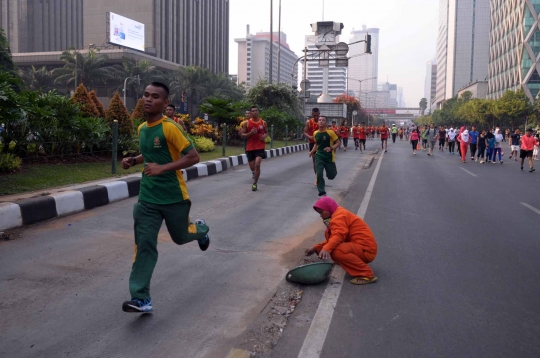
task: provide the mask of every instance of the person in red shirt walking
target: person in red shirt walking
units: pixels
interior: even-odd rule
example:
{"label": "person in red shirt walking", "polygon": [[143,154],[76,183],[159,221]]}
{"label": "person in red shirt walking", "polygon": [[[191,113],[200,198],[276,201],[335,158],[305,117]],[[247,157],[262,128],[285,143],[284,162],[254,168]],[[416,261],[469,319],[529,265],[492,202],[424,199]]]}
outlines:
{"label": "person in red shirt walking", "polygon": [[387,128],[384,122],[383,122],[382,126],[379,128],[378,133],[380,134],[381,142],[381,149],[384,149],[385,153],[387,152],[387,144],[389,135],[389,131],[388,126]]}
{"label": "person in red shirt walking", "polygon": [[339,128],[339,136],[342,140],[344,151],[347,151],[348,139],[350,135],[350,130],[348,126],[347,127],[347,122],[348,121],[344,120]]}
{"label": "person in red shirt walking", "polygon": [[536,170],[533,166],[533,158],[532,160],[534,147],[536,141],[532,134],[533,132],[532,128],[527,128],[526,135],[521,137],[521,148],[520,152],[521,164],[521,170],[523,170],[523,166],[525,158],[528,158],[529,165],[530,169],[529,172],[533,172]]}
{"label": "person in red shirt walking", "polygon": [[[320,110],[317,108],[312,108],[312,118],[306,121],[306,123],[303,134],[308,139],[309,143],[309,147],[310,153],[315,145],[314,132],[319,129],[318,122],[320,115]],[[315,156],[313,156],[313,168],[316,176]],[[314,185],[317,185],[316,180]]]}
{"label": "person in red shirt walking", "polygon": [[[360,132],[361,128],[359,124],[356,124],[356,125],[352,127],[352,130],[355,147],[355,150],[358,150],[359,146],[360,136]],[[362,149],[360,146],[360,150],[362,153]]]}
{"label": "person in red shirt walking", "polygon": [[265,148],[265,140],[268,135],[267,123],[259,117],[259,111],[257,106],[252,106],[250,109],[252,118],[245,121],[242,127],[240,135],[243,139],[247,138],[246,153],[250,168],[254,174],[253,178],[252,191],[257,191],[257,184],[260,176],[262,159],[264,159],[266,155]]}

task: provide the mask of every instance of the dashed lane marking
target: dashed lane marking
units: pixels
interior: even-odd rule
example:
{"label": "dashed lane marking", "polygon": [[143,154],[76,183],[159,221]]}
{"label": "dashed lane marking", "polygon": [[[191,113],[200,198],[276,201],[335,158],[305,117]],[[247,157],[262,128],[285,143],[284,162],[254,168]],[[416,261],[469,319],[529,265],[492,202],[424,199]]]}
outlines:
{"label": "dashed lane marking", "polygon": [[475,177],[477,177],[479,176],[469,171],[464,168],[460,167],[460,169],[471,175]]}
{"label": "dashed lane marking", "polygon": [[520,204],[535,212],[540,215],[540,210],[526,203],[521,202]]}

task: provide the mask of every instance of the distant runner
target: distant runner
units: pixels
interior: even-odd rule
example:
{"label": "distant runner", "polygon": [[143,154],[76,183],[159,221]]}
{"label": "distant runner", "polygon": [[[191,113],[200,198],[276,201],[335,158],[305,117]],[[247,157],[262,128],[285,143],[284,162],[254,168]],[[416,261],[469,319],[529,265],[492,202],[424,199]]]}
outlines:
{"label": "distant runner", "polygon": [[247,138],[246,154],[250,168],[254,174],[253,178],[252,191],[258,191],[257,183],[260,176],[262,159],[266,158],[265,145],[265,140],[268,135],[267,123],[259,117],[259,111],[257,106],[252,106],[250,110],[251,112],[252,118],[246,121],[242,126],[241,135],[242,138]]}
{"label": "distant runner", "polygon": [[321,116],[319,119],[319,129],[314,134],[316,144],[309,154],[310,157],[315,155],[316,157],[317,185],[319,196],[326,196],[324,174],[326,170],[326,175],[329,180],[333,180],[337,174],[337,170],[335,162],[335,151],[340,145],[340,139],[334,131],[327,129],[327,119]]}

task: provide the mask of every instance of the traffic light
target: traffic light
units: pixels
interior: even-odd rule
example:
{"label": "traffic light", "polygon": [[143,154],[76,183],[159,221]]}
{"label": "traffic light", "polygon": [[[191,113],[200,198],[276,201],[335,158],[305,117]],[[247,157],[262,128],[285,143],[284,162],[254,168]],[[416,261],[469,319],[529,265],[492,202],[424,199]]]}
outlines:
{"label": "traffic light", "polygon": [[365,53],[367,53],[371,54],[371,35],[367,34],[366,33],[365,42]]}

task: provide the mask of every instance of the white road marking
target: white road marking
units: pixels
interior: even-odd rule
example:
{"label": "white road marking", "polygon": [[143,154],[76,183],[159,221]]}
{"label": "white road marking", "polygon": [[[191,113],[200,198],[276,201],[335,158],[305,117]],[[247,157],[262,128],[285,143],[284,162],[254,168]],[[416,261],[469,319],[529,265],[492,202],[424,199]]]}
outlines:
{"label": "white road marking", "polygon": [[469,171],[464,168],[461,167],[459,168],[471,175],[475,177],[479,176]]}
{"label": "white road marking", "polygon": [[[300,358],[315,358],[320,357],[322,350],[339,296],[343,283],[345,272],[339,265],[335,265],[331,275],[331,278],[324,293],[301,349],[298,356]],[[357,214],[362,220],[366,213],[377,177],[379,172],[384,152],[382,152],[365,194]]]}
{"label": "white road marking", "polygon": [[438,154],[439,157],[446,159],[446,157],[442,155]]}
{"label": "white road marking", "polygon": [[535,212],[540,215],[540,210],[526,203],[521,202],[520,204]]}

